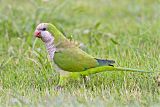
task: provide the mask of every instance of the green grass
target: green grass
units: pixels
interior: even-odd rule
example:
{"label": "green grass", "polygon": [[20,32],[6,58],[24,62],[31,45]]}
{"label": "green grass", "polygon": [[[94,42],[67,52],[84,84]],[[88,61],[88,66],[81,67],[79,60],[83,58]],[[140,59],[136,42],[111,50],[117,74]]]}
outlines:
{"label": "green grass", "polygon": [[55,91],[54,88],[58,81],[58,79],[53,67],[47,58],[47,53],[44,45],[40,40],[36,40],[33,34],[36,26],[41,22],[49,22],[54,24],[65,33],[68,37],[72,34],[74,39],[85,44],[85,51],[93,56],[101,58],[107,58],[116,60],[116,66],[136,68],[154,72],[160,70],[160,0],[76,0],[78,1],[72,0],[48,0],[48,2],[41,0],[0,0],[0,106],[69,106],[73,107],[78,106],[100,106],[104,107],[109,106],[156,106],[160,105],[160,90],[156,83],[155,78],[159,73],[150,74],[146,73],[116,72],[117,71],[105,72],[90,76],[90,80],[85,83],[82,81],[71,81],[60,91]]}

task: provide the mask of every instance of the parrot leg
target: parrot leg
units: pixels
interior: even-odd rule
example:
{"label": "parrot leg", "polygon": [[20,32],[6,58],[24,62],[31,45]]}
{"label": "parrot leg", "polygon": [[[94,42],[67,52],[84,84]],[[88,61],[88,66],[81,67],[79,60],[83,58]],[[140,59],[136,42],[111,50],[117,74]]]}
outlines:
{"label": "parrot leg", "polygon": [[69,72],[62,70],[58,68],[56,71],[58,71],[60,75],[58,85],[56,86],[56,90],[59,90],[63,88],[63,86],[67,85],[67,82],[72,79],[72,80],[76,80],[84,78],[82,79],[84,79],[84,83],[87,83],[85,82],[89,81],[89,77],[88,76],[92,74],[99,73],[97,72],[102,72],[103,68],[102,70],[100,69],[99,71],[98,67],[96,68],[88,69],[88,70],[80,72]]}
{"label": "parrot leg", "polygon": [[55,87],[55,90],[60,91],[58,90],[62,90],[66,80],[65,79],[62,75],[61,77],[60,75],[58,83]]}
{"label": "parrot leg", "polygon": [[68,80],[72,80],[70,79],[75,80],[81,79],[79,78],[82,76],[78,73],[69,73],[66,75],[60,75],[59,84],[57,84],[62,86],[67,84],[66,83],[68,82]]}
{"label": "parrot leg", "polygon": [[59,75],[59,80],[57,86],[56,85],[55,90],[62,90],[65,85],[67,85],[67,82],[69,82],[69,80],[76,80],[80,79],[81,75],[80,73],[76,72],[69,72],[62,70],[60,70],[58,71],[60,76]]}
{"label": "parrot leg", "polygon": [[157,85],[160,86],[160,74],[158,74],[158,76],[156,78]]}

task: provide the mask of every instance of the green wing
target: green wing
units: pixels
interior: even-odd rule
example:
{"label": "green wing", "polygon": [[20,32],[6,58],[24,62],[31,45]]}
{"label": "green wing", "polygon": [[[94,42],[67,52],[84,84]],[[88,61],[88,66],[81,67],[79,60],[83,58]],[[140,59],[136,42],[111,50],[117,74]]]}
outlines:
{"label": "green wing", "polygon": [[61,51],[55,52],[54,59],[55,64],[56,64],[62,69],[66,71],[73,72],[78,72],[91,68],[98,66],[98,63],[95,58],[94,58],[83,51],[77,47],[74,47],[70,48],[63,48]]}

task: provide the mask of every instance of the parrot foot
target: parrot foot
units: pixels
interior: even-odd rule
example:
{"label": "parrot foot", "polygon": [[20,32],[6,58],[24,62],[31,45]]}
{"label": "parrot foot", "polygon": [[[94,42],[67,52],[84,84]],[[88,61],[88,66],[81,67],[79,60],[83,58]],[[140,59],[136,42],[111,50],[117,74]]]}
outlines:
{"label": "parrot foot", "polygon": [[54,90],[57,91],[62,91],[63,87],[64,86],[58,85],[54,87]]}
{"label": "parrot foot", "polygon": [[85,82],[90,81],[90,77],[88,76],[84,76],[83,78]]}
{"label": "parrot foot", "polygon": [[156,78],[157,85],[160,86],[160,73]]}

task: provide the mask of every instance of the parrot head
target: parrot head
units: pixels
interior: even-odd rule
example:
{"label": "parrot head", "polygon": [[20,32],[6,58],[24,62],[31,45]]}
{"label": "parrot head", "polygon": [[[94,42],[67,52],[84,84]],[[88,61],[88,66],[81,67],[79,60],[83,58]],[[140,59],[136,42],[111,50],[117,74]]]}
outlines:
{"label": "parrot head", "polygon": [[43,42],[47,43],[48,42],[52,40],[56,41],[55,42],[55,43],[60,41],[66,39],[64,35],[62,34],[64,33],[62,33],[56,28],[57,27],[50,23],[40,23],[36,28],[35,32],[34,33],[35,37],[41,38]]}
{"label": "parrot head", "polygon": [[48,27],[49,23],[43,23],[39,24],[36,28],[36,29],[34,33],[35,37],[41,38],[43,42],[47,42],[48,41],[52,39],[50,38],[53,38],[52,34],[49,32]]}

